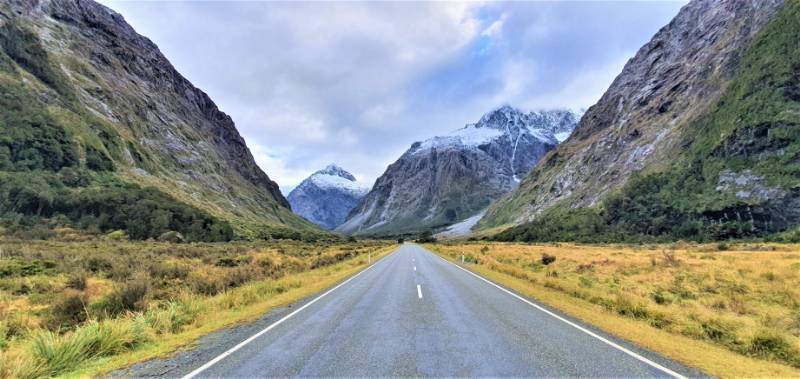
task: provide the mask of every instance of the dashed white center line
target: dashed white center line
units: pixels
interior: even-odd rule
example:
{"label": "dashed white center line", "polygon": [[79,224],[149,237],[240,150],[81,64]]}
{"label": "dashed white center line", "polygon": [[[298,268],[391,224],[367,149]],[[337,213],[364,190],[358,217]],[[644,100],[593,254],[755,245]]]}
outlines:
{"label": "dashed white center line", "polygon": [[413,268],[414,272],[415,271],[417,270],[415,265]]}
{"label": "dashed white center line", "polygon": [[417,285],[417,290],[419,299],[422,299],[421,285]]}

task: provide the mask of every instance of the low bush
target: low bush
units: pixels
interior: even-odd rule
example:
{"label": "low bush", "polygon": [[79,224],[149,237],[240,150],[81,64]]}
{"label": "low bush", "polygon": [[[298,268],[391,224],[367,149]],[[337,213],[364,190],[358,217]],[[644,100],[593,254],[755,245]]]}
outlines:
{"label": "low bush", "polygon": [[110,316],[116,316],[131,311],[142,311],[146,309],[149,286],[147,280],[134,280],[126,283],[116,290],[105,299],[97,303],[98,310]]}
{"label": "low bush", "polygon": [[426,230],[426,231],[421,232],[416,241],[418,243],[434,243],[436,242],[436,238],[435,238],[430,230]]}
{"label": "low bush", "polygon": [[69,288],[81,291],[85,290],[87,286],[87,278],[86,274],[81,272],[76,274],[71,275],[67,280],[65,284],[66,288]]}
{"label": "low bush", "polygon": [[64,297],[56,302],[50,309],[50,319],[48,323],[51,330],[56,330],[61,329],[70,330],[87,320],[87,310],[86,308],[87,300],[85,296],[77,294],[72,294]]}
{"label": "low bush", "polygon": [[787,341],[785,337],[772,331],[762,330],[753,336],[747,345],[743,348],[743,352],[749,355],[761,358],[772,359],[784,361],[796,367],[800,367],[800,350]]}

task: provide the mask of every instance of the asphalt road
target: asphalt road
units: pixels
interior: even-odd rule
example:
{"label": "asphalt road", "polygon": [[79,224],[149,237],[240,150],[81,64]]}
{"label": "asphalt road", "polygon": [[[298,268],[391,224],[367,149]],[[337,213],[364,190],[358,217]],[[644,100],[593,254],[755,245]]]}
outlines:
{"label": "asphalt road", "polygon": [[632,377],[694,376],[699,374],[654,354],[613,338],[504,290],[413,244],[405,244],[394,253],[377,262],[367,270],[300,308],[223,354],[187,371],[195,370],[187,376],[210,377],[298,376],[305,377],[443,376]]}

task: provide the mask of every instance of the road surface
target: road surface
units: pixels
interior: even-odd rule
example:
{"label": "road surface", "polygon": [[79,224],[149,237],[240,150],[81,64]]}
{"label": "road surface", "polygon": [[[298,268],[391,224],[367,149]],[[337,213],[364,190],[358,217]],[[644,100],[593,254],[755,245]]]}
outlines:
{"label": "road surface", "polygon": [[414,244],[406,244],[363,272],[290,313],[227,351],[185,369],[185,377],[216,377],[293,376],[311,377],[418,376],[525,376],[656,377],[693,376],[699,374],[654,354],[608,336],[504,290]]}

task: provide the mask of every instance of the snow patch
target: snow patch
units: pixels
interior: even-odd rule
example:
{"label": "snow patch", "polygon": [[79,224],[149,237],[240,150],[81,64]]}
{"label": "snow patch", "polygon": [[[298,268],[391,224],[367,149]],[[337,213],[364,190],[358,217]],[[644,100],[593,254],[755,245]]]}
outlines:
{"label": "snow patch", "polygon": [[560,133],[555,133],[555,137],[559,144],[565,141],[572,133],[573,132],[558,132]]}
{"label": "snow patch", "polygon": [[484,210],[479,213],[460,222],[450,226],[442,232],[437,234],[437,237],[455,237],[466,236],[471,234],[471,230],[485,214],[487,210]]}
{"label": "snow patch", "polygon": [[434,137],[421,143],[417,152],[427,150],[432,148],[455,147],[465,146],[466,147],[475,147],[484,145],[503,135],[502,131],[478,126],[474,124],[469,125],[451,132],[447,135]]}
{"label": "snow patch", "polygon": [[327,190],[330,189],[334,189],[359,195],[364,195],[369,191],[369,187],[362,184],[339,176],[327,174],[318,173],[313,175],[309,178],[312,183],[319,188]]}

